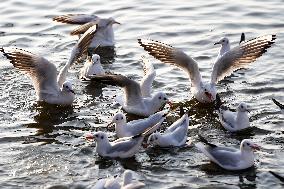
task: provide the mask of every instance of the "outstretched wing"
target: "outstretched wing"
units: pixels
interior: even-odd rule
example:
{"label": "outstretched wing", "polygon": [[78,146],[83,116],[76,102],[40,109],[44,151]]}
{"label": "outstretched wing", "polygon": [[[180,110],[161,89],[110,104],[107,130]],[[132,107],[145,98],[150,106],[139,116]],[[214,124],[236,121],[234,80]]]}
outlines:
{"label": "outstretched wing", "polygon": [[255,38],[239,45],[227,52],[220,58],[217,61],[214,65],[211,77],[211,83],[216,83],[221,80],[225,77],[229,75],[234,71],[238,69],[246,67],[249,64],[255,61],[258,57],[262,56],[273,43],[276,38],[276,35],[266,35],[264,36]]}
{"label": "outstretched wing", "polygon": [[[98,24],[99,20],[97,21],[89,22],[79,26],[70,32],[71,35],[78,35],[83,34],[91,27]],[[97,25],[96,28],[97,30]]]}
{"label": "outstretched wing", "polygon": [[183,69],[188,73],[192,83],[192,85],[199,85],[200,81],[201,81],[201,77],[198,66],[197,62],[193,59],[185,54],[184,52],[173,47],[169,45],[162,43],[158,41],[139,39],[138,38],[138,42],[144,49],[146,51],[151,55],[164,63],[173,64]]}
{"label": "outstretched wing", "polygon": [[151,97],[152,85],[156,75],[156,71],[154,69],[153,65],[150,61],[145,58],[145,56],[142,56],[143,68],[144,73],[144,77],[143,77],[141,82],[140,83],[142,95],[144,97]]}
{"label": "outstretched wing", "polygon": [[57,78],[57,71],[55,66],[46,59],[40,56],[36,55],[24,50],[15,48],[16,49],[0,48],[0,50],[8,60],[12,63],[14,67],[27,74],[32,80],[35,89],[38,96],[41,94],[58,94],[59,90],[59,86],[58,86],[56,78]]}
{"label": "outstretched wing", "polygon": [[136,81],[132,80],[125,76],[121,75],[118,75],[110,74],[108,75],[96,76],[92,77],[92,80],[107,84],[112,85],[119,86],[123,88],[125,92],[125,100],[127,105],[132,106],[130,105],[135,105],[141,102],[142,95],[141,92],[140,86]]}
{"label": "outstretched wing", "polygon": [[78,41],[73,48],[70,56],[68,61],[65,65],[60,71],[59,75],[58,76],[58,82],[59,86],[63,86],[62,85],[65,81],[67,76],[68,70],[76,60],[82,56],[82,55],[87,54],[87,51],[90,44],[96,32],[96,26],[93,26],[89,28]]}
{"label": "outstretched wing", "polygon": [[62,22],[60,23],[75,24],[83,24],[94,21],[101,19],[99,17],[95,15],[79,14],[65,14],[67,15],[63,15],[55,16],[53,19],[53,21]]}

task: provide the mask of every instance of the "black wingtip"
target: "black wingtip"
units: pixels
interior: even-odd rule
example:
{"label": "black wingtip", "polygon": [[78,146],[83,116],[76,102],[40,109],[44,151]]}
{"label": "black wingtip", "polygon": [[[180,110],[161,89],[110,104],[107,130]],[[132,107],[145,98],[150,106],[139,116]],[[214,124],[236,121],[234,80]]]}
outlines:
{"label": "black wingtip", "polygon": [[239,44],[240,44],[245,41],[245,34],[243,33],[242,32],[241,37]]}
{"label": "black wingtip", "polygon": [[134,136],[132,136],[132,139],[138,138],[142,136],[143,133],[139,133],[141,134],[138,134]]}
{"label": "black wingtip", "polygon": [[280,102],[273,98],[272,97],[272,101],[281,109],[284,109],[284,105],[280,103]]}
{"label": "black wingtip", "polygon": [[272,171],[269,171],[269,173],[270,173],[277,178],[282,182],[284,182],[284,177],[283,177],[276,173]]}
{"label": "black wingtip", "polygon": [[213,148],[218,147],[216,145],[208,142],[202,135],[198,134],[198,136],[201,142],[202,142]]}

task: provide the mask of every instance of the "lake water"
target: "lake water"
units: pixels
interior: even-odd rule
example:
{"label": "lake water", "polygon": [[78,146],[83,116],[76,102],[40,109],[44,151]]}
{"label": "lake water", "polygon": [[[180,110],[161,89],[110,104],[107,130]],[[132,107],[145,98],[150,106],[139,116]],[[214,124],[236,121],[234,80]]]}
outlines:
{"label": "lake water", "polygon": [[[60,68],[64,65],[77,38],[68,35],[73,27],[51,21],[53,16],[64,14],[75,13],[96,14],[102,17],[113,17],[123,24],[115,26],[116,47],[113,52],[105,51],[101,52],[103,65],[106,70],[115,73],[123,74],[138,80],[143,76],[140,57],[146,54],[137,42],[137,38],[150,38],[168,43],[183,50],[197,60],[205,78],[209,79],[211,71],[211,64],[216,58],[219,47],[212,45],[223,36],[228,36],[233,46],[238,44],[241,32],[245,32],[248,39],[267,34],[277,34],[276,43],[248,69],[239,70],[218,84],[217,88],[226,106],[232,109],[242,100],[251,106],[250,120],[253,127],[251,131],[238,135],[232,134],[222,129],[211,109],[200,106],[192,98],[189,88],[190,84],[186,73],[173,66],[165,65],[148,56],[155,65],[157,75],[154,85],[154,91],[163,90],[169,95],[172,101],[185,103],[188,108],[193,106],[192,121],[188,135],[193,144],[198,140],[197,134],[200,133],[213,142],[218,144],[238,146],[242,139],[249,138],[262,146],[262,150],[257,153],[255,166],[249,170],[235,172],[225,171],[212,163],[192,145],[184,148],[167,150],[155,149],[141,150],[135,157],[127,160],[107,160],[99,157],[94,151],[95,145],[85,140],[83,136],[87,133],[99,130],[106,131],[106,125],[118,110],[114,100],[115,95],[122,94],[120,87],[102,86],[88,82],[81,82],[78,77],[81,64],[74,66],[68,79],[72,80],[77,95],[73,106],[69,108],[61,108],[53,106],[38,106],[35,102],[35,92],[28,77],[13,68],[5,58],[1,57],[0,89],[1,93],[0,100],[0,188],[46,188],[60,185],[67,188],[90,188],[101,178],[113,175],[120,175],[126,168],[136,172],[135,177],[145,183],[147,188],[283,188],[279,181],[267,172],[271,170],[284,175],[283,149],[284,145],[284,117],[270,99],[273,97],[284,103],[284,66],[283,62],[284,36],[284,4],[282,0],[260,1],[255,0],[237,1],[214,0],[210,1],[157,1],[143,0],[139,1],[121,0],[109,1],[85,0],[81,1],[71,0],[48,1],[2,0],[0,4],[0,36],[1,46],[18,47],[42,55]],[[171,122],[178,118],[173,112],[167,122]],[[110,137],[114,139],[114,133],[110,131]]]}

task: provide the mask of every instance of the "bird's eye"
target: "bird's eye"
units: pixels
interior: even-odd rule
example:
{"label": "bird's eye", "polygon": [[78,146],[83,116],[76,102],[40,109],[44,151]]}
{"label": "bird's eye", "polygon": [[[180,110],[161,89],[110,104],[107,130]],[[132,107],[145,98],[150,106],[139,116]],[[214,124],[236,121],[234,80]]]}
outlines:
{"label": "bird's eye", "polygon": [[119,120],[117,117],[116,120]]}
{"label": "bird's eye", "polygon": [[204,89],[205,92],[207,92],[207,89]]}
{"label": "bird's eye", "polygon": [[166,100],[168,99],[164,97],[164,100]]}
{"label": "bird's eye", "polygon": [[101,139],[104,139],[104,136],[101,136]]}
{"label": "bird's eye", "polygon": [[225,40],[222,40],[222,42],[225,42]]}
{"label": "bird's eye", "polygon": [[121,117],[121,120],[123,120],[123,117]]}
{"label": "bird's eye", "polygon": [[251,144],[247,142],[248,143],[246,143],[248,147],[249,145]]}
{"label": "bird's eye", "polygon": [[64,87],[68,89],[70,87],[66,86]]}
{"label": "bird's eye", "polygon": [[159,97],[160,100],[162,97]]}
{"label": "bird's eye", "polygon": [[98,138],[98,134],[96,134],[95,137]]}

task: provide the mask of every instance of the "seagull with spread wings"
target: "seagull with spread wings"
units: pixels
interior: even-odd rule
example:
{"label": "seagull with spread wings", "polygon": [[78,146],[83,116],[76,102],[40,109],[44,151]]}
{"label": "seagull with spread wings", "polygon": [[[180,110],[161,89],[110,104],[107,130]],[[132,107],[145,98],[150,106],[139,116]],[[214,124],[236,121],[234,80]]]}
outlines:
{"label": "seagull with spread wings", "polygon": [[199,102],[204,103],[209,103],[213,102],[216,98],[217,91],[216,88],[216,83],[221,80],[228,76],[234,71],[238,69],[243,68],[254,61],[267,51],[267,50],[275,41],[277,35],[266,35],[241,43],[240,45],[230,49],[228,40],[222,40],[216,43],[222,45],[221,49],[225,49],[223,53],[221,53],[221,58],[217,58],[212,71],[211,77],[211,81],[207,82],[203,81],[197,62],[192,58],[184,53],[183,51],[166,44],[157,41],[141,39],[138,39],[138,43],[151,55],[164,63],[169,64],[173,64],[181,68],[187,72],[191,81],[191,89],[194,96]]}
{"label": "seagull with spread wings", "polygon": [[67,15],[54,16],[53,20],[58,22],[70,24],[77,24],[81,25],[79,26],[69,33],[72,35],[78,35],[80,39],[80,35],[85,33],[90,27],[95,26],[96,26],[96,34],[95,34],[89,47],[92,48],[96,48],[99,44],[101,47],[110,46],[114,46],[115,43],[114,38],[113,24],[121,24],[111,17],[109,18],[101,18],[95,15],[81,14],[65,14]]}
{"label": "seagull with spread wings", "polygon": [[43,101],[52,104],[66,105],[70,105],[73,103],[75,95],[70,82],[66,80],[68,70],[73,63],[83,54],[85,54],[93,36],[95,34],[96,28],[92,26],[80,39],[73,48],[69,59],[62,69],[60,71],[57,75],[57,70],[54,64],[53,64],[43,57],[21,49],[15,48],[8,48],[4,47],[0,48],[0,50],[7,59],[12,63],[14,67],[23,72],[27,74],[31,79],[37,95],[37,101]]}

